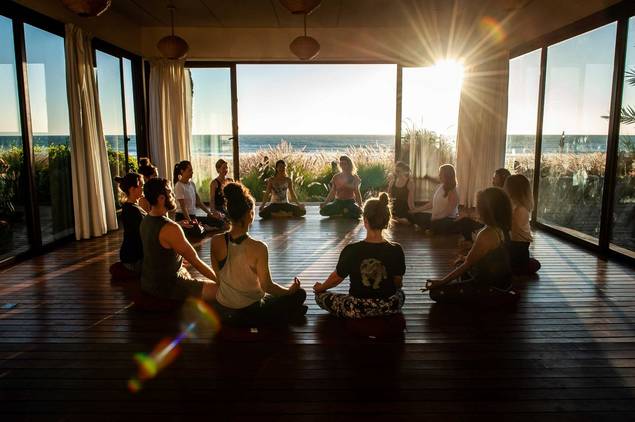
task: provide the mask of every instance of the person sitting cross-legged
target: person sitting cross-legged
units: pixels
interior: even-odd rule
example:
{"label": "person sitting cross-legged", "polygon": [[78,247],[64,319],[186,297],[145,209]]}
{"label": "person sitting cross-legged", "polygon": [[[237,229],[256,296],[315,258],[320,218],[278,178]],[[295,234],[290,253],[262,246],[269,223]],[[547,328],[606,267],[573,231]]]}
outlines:
{"label": "person sitting cross-legged", "polygon": [[[367,234],[365,240],[347,245],[342,251],[336,268],[323,283],[315,283],[314,288],[316,301],[319,306],[335,316],[350,318],[361,318],[383,316],[399,313],[406,297],[402,290],[402,279],[406,269],[404,252],[400,244],[387,241],[383,235],[383,230],[387,228],[391,219],[388,194],[382,193],[379,197],[366,200],[363,211],[363,219]],[[338,285],[350,275],[350,286],[348,294],[327,292]]]}
{"label": "person sitting cross-legged", "polygon": [[[201,297],[205,300],[211,300],[215,297],[217,288],[215,272],[199,258],[196,252],[185,236],[182,227],[167,217],[168,212],[175,209],[176,205],[170,183],[167,179],[152,178],[143,186],[144,194],[151,207],[150,211],[143,219],[140,225],[140,232],[143,249],[143,259],[141,275],[141,290],[145,293],[163,299],[168,299],[178,301],[191,297]],[[205,277],[212,281],[203,281],[192,278],[182,264],[184,258]]]}
{"label": "person sitting cross-legged", "polygon": [[[267,189],[260,208],[259,214],[261,218],[265,219],[273,217],[301,217],[306,214],[306,210],[304,206],[298,202],[293,186],[292,179],[286,175],[286,164],[284,160],[278,160],[276,163],[276,174],[267,180]],[[292,202],[289,202],[288,193]],[[271,203],[267,203],[270,199]]]}
{"label": "person sitting cross-legged", "polygon": [[334,175],[331,181],[329,193],[323,204],[320,204],[320,215],[329,217],[340,216],[349,217],[358,220],[362,213],[361,207],[361,194],[360,189],[361,179],[356,173],[356,168],[353,162],[348,156],[345,155],[340,157],[340,166],[342,171]]}
{"label": "person sitting cross-legged", "polygon": [[272,281],[269,266],[267,245],[263,242],[250,237],[248,230],[254,219],[255,202],[248,190],[241,183],[231,182],[222,189],[227,202],[227,213],[232,225],[228,232],[214,236],[211,243],[212,257],[212,265],[219,278],[219,289],[213,305],[223,322],[234,325],[242,325],[255,326],[287,322],[303,316],[308,308],[303,304],[307,294],[301,287],[299,279],[295,278],[289,287],[284,287]]}

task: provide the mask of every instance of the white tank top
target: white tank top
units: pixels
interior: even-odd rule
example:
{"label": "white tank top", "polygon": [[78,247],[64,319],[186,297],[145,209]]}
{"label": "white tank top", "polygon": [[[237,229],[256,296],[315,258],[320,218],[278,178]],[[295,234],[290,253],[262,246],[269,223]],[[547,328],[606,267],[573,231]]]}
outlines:
{"label": "white tank top", "polygon": [[242,309],[258,301],[264,297],[265,293],[261,288],[257,274],[250,268],[244,241],[239,244],[229,241],[227,247],[227,255],[225,263],[218,273],[220,284],[217,292],[216,299],[220,304],[228,308],[237,309]]}
{"label": "white tank top", "polygon": [[454,208],[448,211],[449,203],[449,195],[445,196],[443,185],[439,185],[437,189],[434,194],[432,202],[431,216],[432,220],[447,218],[456,218],[458,215],[458,204],[455,205]]}
{"label": "white tank top", "polygon": [[530,221],[530,214],[528,210],[521,205],[514,205],[513,207],[511,236],[511,240],[516,241],[528,242],[532,243],[533,239],[531,232]]}

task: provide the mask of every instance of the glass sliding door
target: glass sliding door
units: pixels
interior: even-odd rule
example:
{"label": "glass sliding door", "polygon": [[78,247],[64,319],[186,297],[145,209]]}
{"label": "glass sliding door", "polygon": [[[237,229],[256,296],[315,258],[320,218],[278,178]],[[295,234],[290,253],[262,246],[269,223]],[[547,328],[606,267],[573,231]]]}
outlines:
{"label": "glass sliding door", "polygon": [[507,135],[506,144],[505,167],[513,173],[525,175],[533,185],[535,158],[535,150],[540,76],[541,50],[539,49],[515,58],[509,61],[508,106]]}
{"label": "glass sliding door", "polygon": [[28,250],[30,246],[27,229],[25,204],[27,200],[26,179],[29,176],[24,173],[24,156],[16,75],[16,69],[13,34],[13,25],[10,19],[0,16],[0,90],[3,98],[0,102],[0,261]]}
{"label": "glass sliding door", "polygon": [[126,58],[122,58],[123,81],[124,93],[124,109],[126,126],[125,126],[127,138],[126,140],[128,160],[129,160],[129,167],[134,167],[136,170],[138,158],[137,147],[136,127],[134,101],[133,86],[132,64],[130,60]]}
{"label": "glass sliding door", "polygon": [[612,223],[611,247],[635,258],[635,17],[630,17],[628,27],[626,59],[622,100],[622,107],[620,119],[620,124],[614,204]]}
{"label": "glass sliding door", "polygon": [[43,245],[72,234],[74,229],[69,140],[69,118],[67,102],[65,65],[64,38],[29,25],[25,24],[24,29],[31,124],[33,135],[33,151],[37,190],[36,195],[38,205],[42,240]]}
{"label": "glass sliding door", "polygon": [[537,217],[539,222],[553,226],[597,244],[600,226],[608,131],[608,117],[611,97],[616,28],[617,24],[613,23],[548,47],[542,144]]}
{"label": "glass sliding door", "polygon": [[189,68],[192,85],[192,110],[191,149],[191,160],[194,172],[193,179],[196,185],[198,194],[205,203],[210,200],[209,194],[211,181],[218,176],[215,165],[219,159],[225,160],[228,164],[229,169],[228,176],[233,177],[232,109],[231,104],[231,72],[229,67],[220,67],[216,68]]}

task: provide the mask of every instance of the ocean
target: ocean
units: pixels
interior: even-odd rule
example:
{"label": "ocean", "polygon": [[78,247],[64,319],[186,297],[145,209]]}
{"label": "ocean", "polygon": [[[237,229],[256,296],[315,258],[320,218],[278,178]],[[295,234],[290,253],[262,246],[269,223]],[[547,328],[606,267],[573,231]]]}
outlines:
{"label": "ocean", "polygon": [[[293,149],[302,150],[308,153],[320,151],[335,152],[344,151],[350,147],[374,146],[394,150],[394,135],[241,135],[239,147],[242,154],[253,153],[264,148],[274,148],[283,141],[287,142]],[[570,152],[574,153],[595,152],[606,152],[606,136],[598,135],[565,135],[564,139],[559,135],[543,135],[543,153]],[[232,157],[232,142],[229,135],[220,136],[204,135],[194,135],[192,139],[192,154],[207,154],[226,157]],[[532,152],[534,147],[535,135],[509,135],[507,143],[507,154],[518,154]],[[37,148],[52,145],[68,144],[68,136],[58,135],[34,135],[34,144]],[[14,146],[21,147],[22,143],[20,136],[10,135],[6,136],[0,135],[0,150]],[[106,140],[112,148],[123,151],[123,140],[121,136],[106,135]],[[131,135],[129,145],[129,153],[132,157],[137,155],[135,137]],[[631,143],[635,143],[635,136],[625,136],[620,138],[620,145],[624,144],[624,139],[628,139]]]}

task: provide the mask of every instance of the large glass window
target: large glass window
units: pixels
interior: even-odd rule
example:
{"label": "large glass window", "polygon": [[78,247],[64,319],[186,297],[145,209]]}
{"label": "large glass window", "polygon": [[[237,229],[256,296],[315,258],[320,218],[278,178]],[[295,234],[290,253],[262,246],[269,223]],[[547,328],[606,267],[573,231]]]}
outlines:
{"label": "large glass window", "polygon": [[287,173],[293,180],[300,201],[321,201],[327,193],[328,185],[334,170],[331,164],[341,154],[349,154],[357,166],[362,182],[362,194],[384,188],[387,174],[393,167],[394,147],[396,80],[396,65],[317,64],[285,65],[237,65],[237,72],[240,136],[240,179],[247,185],[258,200],[262,197],[266,179],[273,174],[275,161],[281,159],[287,160]]}
{"label": "large glass window", "polygon": [[126,58],[122,58],[123,74],[124,93],[125,113],[128,153],[129,160],[136,165],[138,157],[137,150],[136,126],[133,89],[132,65],[130,60]]}
{"label": "large glass window", "polygon": [[533,177],[535,162],[535,150],[540,74],[541,50],[537,50],[510,60],[509,67],[508,112],[505,167],[513,173],[524,174],[533,184]]}
{"label": "large glass window", "polygon": [[69,119],[67,103],[65,68],[64,39],[58,36],[26,24],[24,26],[31,122],[34,148],[34,161],[42,240],[43,244],[72,234],[74,228],[69,142]]}
{"label": "large glass window", "polygon": [[215,166],[216,162],[221,158],[229,163],[229,177],[233,177],[232,140],[231,81],[230,68],[190,68],[193,95],[192,100],[191,160],[194,172],[193,179],[196,184],[198,194],[204,202],[208,202],[211,181],[218,176]]}
{"label": "large glass window", "polygon": [[612,247],[620,248],[620,251],[635,257],[635,17],[631,17],[629,23],[623,92],[617,166],[617,175],[614,200],[614,211],[611,237]]}
{"label": "large glass window", "polygon": [[537,213],[539,221],[573,233],[597,244],[599,232],[602,194],[604,183],[608,126],[612,80],[616,27],[613,23],[548,47],[539,194]]}
{"label": "large glass window", "polygon": [[29,241],[27,232],[25,215],[26,189],[24,188],[26,175],[23,171],[24,159],[17,88],[12,21],[0,15],[0,90],[2,97],[0,104],[0,261],[29,249]]}

